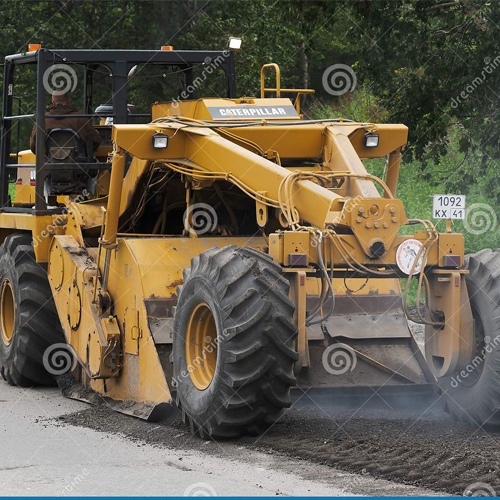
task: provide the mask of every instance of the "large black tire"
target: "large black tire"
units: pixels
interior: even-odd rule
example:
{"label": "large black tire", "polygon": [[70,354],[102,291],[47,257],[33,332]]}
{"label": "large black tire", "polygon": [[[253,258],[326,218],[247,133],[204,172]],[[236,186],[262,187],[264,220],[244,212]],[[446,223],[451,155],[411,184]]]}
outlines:
{"label": "large black tire", "polygon": [[65,343],[64,337],[56,311],[48,281],[46,266],[36,263],[31,235],[24,233],[16,233],[7,237],[0,248],[0,366],[3,377],[9,384],[27,387],[35,385],[55,385],[54,377],[44,368],[43,355],[47,348],[56,343]]}
{"label": "large black tire", "polygon": [[[291,405],[290,389],[296,382],[293,369],[298,357],[295,346],[297,330],[292,321],[295,307],[289,296],[289,282],[283,275],[280,267],[268,255],[253,249],[229,246],[209,250],[192,259],[191,270],[184,270],[184,285],[179,288],[179,297],[174,319],[173,362],[177,403],[182,411],[183,420],[189,424],[193,433],[205,438],[234,438],[246,433],[257,434],[278,418],[283,409]],[[216,342],[207,342],[207,346],[216,344],[213,368],[207,387],[195,386],[192,368],[197,366],[197,360],[188,364],[189,338],[188,330],[192,318],[196,325],[204,328],[203,335],[208,335],[210,320],[217,338]],[[207,314],[198,317],[193,311],[200,311],[200,306]]]}
{"label": "large black tire", "polygon": [[443,391],[446,410],[458,421],[476,426],[500,427],[500,251],[485,250],[466,256],[465,267],[470,271],[466,278],[466,282],[475,325],[475,353],[469,368],[458,373],[453,376],[440,379],[439,384]]}

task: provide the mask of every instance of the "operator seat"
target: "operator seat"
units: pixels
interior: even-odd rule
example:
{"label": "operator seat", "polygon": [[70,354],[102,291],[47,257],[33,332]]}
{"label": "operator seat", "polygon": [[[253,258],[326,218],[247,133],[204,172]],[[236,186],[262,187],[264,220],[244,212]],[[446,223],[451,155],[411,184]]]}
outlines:
{"label": "operator seat", "polygon": [[[68,128],[58,128],[48,131],[46,138],[46,152],[48,164],[69,164],[90,163],[94,162],[92,140],[89,135],[84,142],[75,130]],[[83,169],[63,169],[59,170],[52,170],[46,180],[45,185],[45,195],[55,195],[78,194],[89,187],[89,182],[91,178],[88,171]]]}

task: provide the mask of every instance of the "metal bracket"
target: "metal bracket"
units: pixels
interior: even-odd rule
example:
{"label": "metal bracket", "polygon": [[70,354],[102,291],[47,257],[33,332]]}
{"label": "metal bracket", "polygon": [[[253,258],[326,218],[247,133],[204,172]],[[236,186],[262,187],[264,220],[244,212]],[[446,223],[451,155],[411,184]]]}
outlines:
{"label": "metal bracket", "polygon": [[[265,227],[268,221],[268,206],[261,202],[257,200],[256,201],[256,213],[257,223],[261,228]],[[259,196],[260,195],[265,196],[267,195],[267,191],[258,191]]]}
{"label": "metal bracket", "polygon": [[125,331],[125,351],[127,354],[138,355],[139,353],[139,342],[142,335],[139,325],[139,312],[137,309],[133,309],[127,308],[125,312],[124,333]]}
{"label": "metal bracket", "polygon": [[295,304],[294,323],[298,327],[297,347],[299,358],[295,366],[295,373],[298,374],[303,367],[310,366],[309,346],[307,336],[307,330],[305,322],[306,318],[306,289],[306,271],[297,271],[287,276],[291,283],[290,295]]}

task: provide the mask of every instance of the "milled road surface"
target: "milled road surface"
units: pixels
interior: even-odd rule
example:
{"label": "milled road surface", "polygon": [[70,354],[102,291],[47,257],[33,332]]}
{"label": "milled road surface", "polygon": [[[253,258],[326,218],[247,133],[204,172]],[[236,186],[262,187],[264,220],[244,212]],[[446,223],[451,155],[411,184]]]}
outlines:
{"label": "milled road surface", "polygon": [[[332,417],[323,415],[314,404],[301,406],[300,402],[261,438],[246,438],[236,442],[217,443],[193,438],[178,420],[153,424],[115,413],[104,407],[91,406],[63,398],[57,389],[19,389],[0,382],[0,495],[201,495],[433,495],[433,490],[372,477],[372,467],[368,463],[362,466],[344,463],[340,457],[345,455],[347,441],[352,443],[350,456],[355,457],[363,446],[356,433],[355,441],[349,441],[341,434],[331,434]],[[345,469],[356,469],[357,473],[339,470],[336,464]],[[374,450],[363,449],[363,459]],[[348,433],[353,429],[350,424],[344,430]],[[429,474],[437,473],[429,467]],[[374,462],[380,459],[375,453]]]}
{"label": "milled road surface", "polygon": [[373,477],[381,478],[456,495],[473,490],[477,496],[492,496],[495,492],[500,495],[500,434],[469,428],[453,423],[452,419],[442,410],[440,398],[413,404],[406,398],[400,401],[388,399],[377,408],[367,405],[350,409],[341,409],[318,404],[318,399],[304,394],[292,412],[285,415],[280,429],[277,425],[255,443],[258,450],[270,449],[317,463],[325,464],[351,472],[364,472]]}
{"label": "milled road surface", "polygon": [[[442,399],[435,397],[418,401],[414,398],[374,400],[349,408],[334,407],[325,395],[312,395],[299,391],[294,404],[275,425],[258,438],[246,437],[235,442],[225,443],[203,442],[192,436],[180,420],[153,425],[114,413],[103,407],[89,409],[63,417],[61,423],[87,427],[106,432],[122,429],[124,435],[135,441],[182,450],[203,450],[212,457],[233,457],[252,462],[253,452],[267,453],[271,470],[285,470],[317,482],[328,480],[331,485],[356,494],[381,495],[408,495],[433,492],[461,495],[468,490],[487,496],[500,491],[500,434],[456,425],[442,409]],[[348,477],[344,483],[338,470],[358,475]],[[280,485],[279,493],[297,493]],[[409,490],[400,490],[403,484],[417,488]],[[392,481],[392,483],[378,483],[375,479]],[[285,462],[284,457],[294,459],[292,463]],[[321,469],[309,468],[316,463]],[[213,458],[206,458],[209,464]]]}

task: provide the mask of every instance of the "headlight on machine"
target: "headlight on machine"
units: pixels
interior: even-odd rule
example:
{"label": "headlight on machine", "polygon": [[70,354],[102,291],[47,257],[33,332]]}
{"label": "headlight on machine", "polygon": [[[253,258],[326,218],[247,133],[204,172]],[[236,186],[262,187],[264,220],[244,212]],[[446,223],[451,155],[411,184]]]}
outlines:
{"label": "headlight on machine", "polygon": [[369,132],[365,134],[364,139],[364,143],[365,147],[370,147],[368,148],[377,147],[379,144],[379,136],[380,135]]}
{"label": "headlight on machine", "polygon": [[242,39],[238,37],[230,37],[228,41],[228,48],[231,50],[240,50],[242,42]]}
{"label": "headlight on machine", "polygon": [[164,134],[156,133],[158,134],[153,135],[152,139],[153,147],[156,149],[163,149],[167,148],[168,144],[168,136]]}

